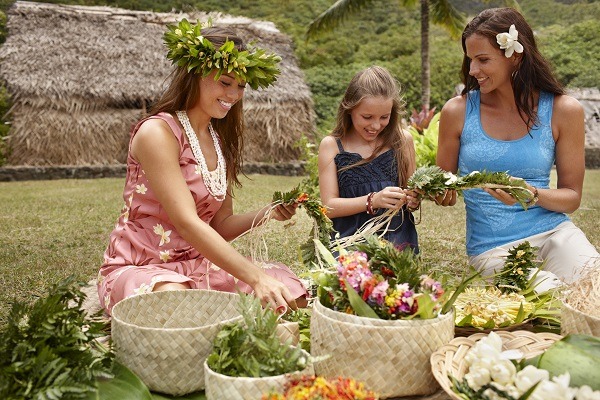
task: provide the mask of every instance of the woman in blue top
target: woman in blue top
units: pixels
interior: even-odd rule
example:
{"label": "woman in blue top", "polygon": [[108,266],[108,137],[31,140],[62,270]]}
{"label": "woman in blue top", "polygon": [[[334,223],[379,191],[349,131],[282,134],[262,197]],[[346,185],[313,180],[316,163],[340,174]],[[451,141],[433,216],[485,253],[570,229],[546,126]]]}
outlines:
{"label": "woman in blue top", "polygon": [[[584,110],[576,99],[566,95],[563,87],[553,75],[550,67],[537,48],[532,30],[519,12],[510,8],[496,8],[483,11],[467,24],[462,35],[463,58],[462,77],[465,86],[462,95],[447,101],[441,113],[437,163],[443,169],[465,175],[473,171],[507,171],[511,176],[524,178],[535,197],[527,210],[523,210],[509,194],[499,189],[477,189],[464,191],[467,220],[467,250],[471,264],[489,274],[502,267],[507,250],[526,240],[539,248],[538,256],[545,261],[544,269],[553,273],[566,282],[577,280],[586,264],[591,266],[599,256],[582,231],[573,224],[566,214],[574,212],[580,205],[585,168],[584,151]],[[449,192],[437,200],[441,205],[455,205],[457,192]],[[549,188],[550,172],[555,163],[558,188]]]}
{"label": "woman in blue top", "polygon": [[358,72],[351,81],[339,106],[336,125],[331,134],[321,141],[318,158],[319,170],[319,185],[322,202],[328,209],[328,216],[332,219],[334,228],[341,238],[353,235],[366,222],[385,209],[401,210],[394,217],[383,237],[400,247],[410,246],[418,253],[418,239],[411,211],[417,210],[419,203],[416,194],[401,188],[415,169],[415,149],[410,133],[402,129],[401,120],[403,105],[396,81],[385,68],[374,66]]}

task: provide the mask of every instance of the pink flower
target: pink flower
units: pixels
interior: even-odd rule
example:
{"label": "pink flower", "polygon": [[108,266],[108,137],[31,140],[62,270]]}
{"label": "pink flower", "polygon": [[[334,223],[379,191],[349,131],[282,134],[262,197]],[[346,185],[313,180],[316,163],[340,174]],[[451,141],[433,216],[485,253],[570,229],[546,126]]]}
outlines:
{"label": "pink flower", "polygon": [[374,301],[380,306],[382,306],[385,300],[385,298],[389,285],[388,281],[384,280],[380,282],[374,287],[372,294],[371,292],[371,294],[370,298]]}

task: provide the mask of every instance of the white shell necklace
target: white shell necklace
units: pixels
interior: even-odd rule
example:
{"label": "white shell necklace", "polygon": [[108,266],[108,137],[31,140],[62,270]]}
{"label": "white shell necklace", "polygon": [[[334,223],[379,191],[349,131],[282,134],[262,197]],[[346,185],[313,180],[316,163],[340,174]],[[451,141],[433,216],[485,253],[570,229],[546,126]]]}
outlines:
{"label": "white shell necklace", "polygon": [[176,114],[183,127],[191,147],[192,152],[198,164],[206,187],[209,193],[218,201],[223,201],[226,196],[227,186],[226,165],[219,143],[218,136],[209,122],[208,128],[213,140],[217,157],[217,168],[213,171],[209,171],[196,134],[185,111],[177,111]]}

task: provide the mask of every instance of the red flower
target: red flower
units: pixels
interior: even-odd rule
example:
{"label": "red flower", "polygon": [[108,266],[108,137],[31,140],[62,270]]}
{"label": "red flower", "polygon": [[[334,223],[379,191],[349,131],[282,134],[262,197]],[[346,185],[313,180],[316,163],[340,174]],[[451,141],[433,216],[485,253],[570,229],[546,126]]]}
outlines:
{"label": "red flower", "polygon": [[301,203],[306,202],[309,198],[308,194],[306,193],[302,193],[297,197],[296,201],[297,203]]}

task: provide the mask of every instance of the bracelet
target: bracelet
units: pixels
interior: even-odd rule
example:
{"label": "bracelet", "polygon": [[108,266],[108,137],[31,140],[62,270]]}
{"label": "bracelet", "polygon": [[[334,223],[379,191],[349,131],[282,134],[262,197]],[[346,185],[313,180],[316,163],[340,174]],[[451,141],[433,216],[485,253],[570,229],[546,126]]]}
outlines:
{"label": "bracelet", "polygon": [[373,198],[376,193],[377,192],[372,192],[368,194],[366,204],[366,210],[367,214],[371,215],[375,215],[377,213],[378,209],[373,209],[373,203],[372,205]]}

